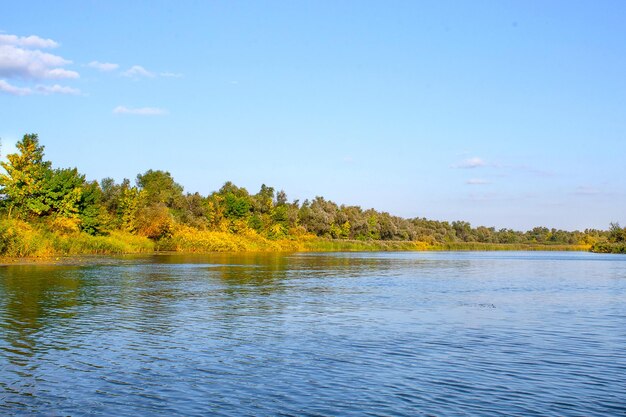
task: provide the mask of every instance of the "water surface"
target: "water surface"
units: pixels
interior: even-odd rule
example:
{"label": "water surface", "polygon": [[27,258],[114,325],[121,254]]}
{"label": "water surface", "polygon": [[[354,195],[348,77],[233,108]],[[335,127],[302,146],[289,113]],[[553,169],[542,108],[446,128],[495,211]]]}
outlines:
{"label": "water surface", "polygon": [[626,256],[579,253],[459,252],[455,253],[390,253],[268,254],[191,256],[180,255],[104,258],[83,266],[0,266],[0,415],[215,416],[269,415],[300,416],[530,415],[587,416],[626,415]]}

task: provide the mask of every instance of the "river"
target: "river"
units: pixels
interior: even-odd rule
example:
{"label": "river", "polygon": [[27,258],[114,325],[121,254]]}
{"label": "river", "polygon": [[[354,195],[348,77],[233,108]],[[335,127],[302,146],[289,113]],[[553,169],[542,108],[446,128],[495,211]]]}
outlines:
{"label": "river", "polygon": [[89,259],[78,265],[20,265],[0,267],[0,415],[78,416],[83,415],[124,416],[375,416],[526,415],[583,416],[626,415],[626,256],[567,252],[406,252],[398,253],[335,253],[175,255],[130,256]]}

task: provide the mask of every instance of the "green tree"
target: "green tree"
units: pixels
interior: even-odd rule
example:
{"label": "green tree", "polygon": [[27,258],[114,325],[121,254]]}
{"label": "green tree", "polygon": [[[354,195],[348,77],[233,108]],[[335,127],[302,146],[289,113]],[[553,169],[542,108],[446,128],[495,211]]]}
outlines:
{"label": "green tree", "polygon": [[182,207],[183,193],[183,187],[175,182],[173,178],[169,172],[158,170],[149,170],[142,174],[137,175],[137,186],[145,192],[146,204],[150,205],[158,203],[163,203],[169,208],[178,207]]}
{"label": "green tree", "polygon": [[43,160],[44,154],[44,146],[40,145],[37,134],[26,134],[17,144],[18,153],[7,155],[7,161],[0,164],[4,169],[6,173],[0,175],[0,183],[1,191],[4,196],[5,203],[8,207],[8,218],[15,210],[20,217],[25,217],[29,215],[40,215],[46,211],[48,207],[45,202],[44,188],[47,178],[50,174],[51,163]]}
{"label": "green tree", "polygon": [[622,242],[626,241],[626,229],[621,228],[621,227],[618,222],[612,222],[610,223],[609,232],[609,240],[612,242]]}
{"label": "green tree", "polygon": [[[114,179],[108,177],[100,180],[100,188],[102,192],[101,201],[102,204],[107,211],[112,214],[117,214],[118,206],[122,191],[123,186],[119,184],[116,184]],[[129,180],[125,178],[124,182],[129,184]]]}
{"label": "green tree", "polygon": [[225,196],[225,206],[226,204],[225,216],[228,218],[242,218],[249,214],[251,206],[248,198],[242,197],[238,197],[235,195],[230,193]]}
{"label": "green tree", "polygon": [[142,203],[145,198],[144,193],[136,187],[131,187],[128,181],[123,182],[118,205],[118,222],[121,229],[130,232],[135,232],[138,226],[137,221],[137,211],[143,205]]}
{"label": "green tree", "polygon": [[232,182],[226,182],[218,192],[223,198],[222,202],[225,208],[224,213],[224,217],[231,219],[239,219],[247,216],[250,212],[252,208],[252,200],[248,192],[245,188],[235,186]]}
{"label": "green tree", "polygon": [[461,221],[453,221],[452,226],[458,239],[465,242],[472,241],[475,239],[472,236],[472,230],[471,226],[469,222]]}
{"label": "green tree", "polygon": [[185,195],[183,200],[184,206],[180,211],[178,219],[182,223],[202,230],[206,229],[208,222],[207,218],[208,208],[207,200],[198,193],[197,192],[192,194],[189,193]]}
{"label": "green tree", "polygon": [[92,181],[83,185],[79,206],[80,230],[92,235],[102,234],[104,226],[106,222],[107,215],[106,210],[102,202],[102,191],[99,185],[96,181]]}
{"label": "green tree", "polygon": [[73,218],[78,218],[80,209],[79,205],[82,193],[82,188],[85,182],[84,175],[79,174],[76,168],[71,169],[56,169],[49,172],[43,186],[43,201],[46,211],[41,213],[46,215],[54,214],[60,217]]}
{"label": "green tree", "polygon": [[288,202],[287,195],[284,190],[281,190],[276,193],[276,205],[286,205]]}
{"label": "green tree", "polygon": [[263,183],[260,190],[254,197],[254,210],[263,214],[269,214],[272,210],[274,206],[274,201],[275,191],[273,187],[269,187],[264,184]]}

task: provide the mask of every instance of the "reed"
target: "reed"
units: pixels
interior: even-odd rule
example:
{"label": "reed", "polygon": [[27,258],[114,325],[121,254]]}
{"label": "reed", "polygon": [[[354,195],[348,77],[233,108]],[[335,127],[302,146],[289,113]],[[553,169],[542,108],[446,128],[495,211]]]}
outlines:
{"label": "reed", "polygon": [[431,246],[428,250],[439,251],[589,251],[592,245],[574,245],[552,244],[526,244],[504,243],[491,243],[469,242],[449,242],[451,243],[438,244]]}
{"label": "reed", "polygon": [[53,227],[45,223],[30,223],[15,219],[0,220],[0,256],[11,257],[47,257],[63,255],[72,255],[142,253],[150,253],[156,251],[170,251],[194,253],[227,252],[274,252],[317,251],[321,252],[342,251],[584,251],[591,249],[596,252],[626,253],[626,245],[606,243],[591,245],[505,244],[466,242],[456,242],[434,245],[424,242],[412,241],[348,240],[318,238],[308,234],[278,239],[269,239],[248,228],[236,233],[200,230],[186,226],[178,226],[170,237],[156,241],[151,240],[146,237],[120,231],[113,231],[104,236],[94,236],[79,232]]}
{"label": "reed", "polygon": [[329,251],[418,251],[428,250],[431,247],[425,242],[404,241],[360,240],[338,240],[315,238],[303,243],[303,250],[308,251],[318,251],[322,252]]}
{"label": "reed", "polygon": [[16,219],[0,220],[0,256],[11,257],[46,257],[62,255],[110,254],[133,253],[144,253],[154,251],[155,245],[150,239],[124,232],[116,231],[106,236],[94,236],[80,232],[64,233],[57,230],[52,230],[44,224],[32,224]]}
{"label": "reed", "polygon": [[272,240],[264,237],[252,230],[246,230],[237,234],[225,232],[207,231],[203,231],[185,226],[179,226],[170,238],[159,241],[157,245],[157,250],[162,251],[170,251],[194,253],[225,252],[278,251],[297,251],[302,249],[302,241],[288,238]]}

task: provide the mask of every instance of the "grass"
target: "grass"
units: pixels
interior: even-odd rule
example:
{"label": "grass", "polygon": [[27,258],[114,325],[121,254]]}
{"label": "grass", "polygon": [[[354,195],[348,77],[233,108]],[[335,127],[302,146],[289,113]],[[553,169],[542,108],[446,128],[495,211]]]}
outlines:
{"label": "grass", "polygon": [[175,232],[171,238],[158,242],[157,249],[163,251],[171,251],[193,253],[226,252],[260,252],[297,251],[302,248],[302,241],[294,239],[280,239],[272,240],[264,237],[251,230],[238,234],[224,232],[206,231],[200,231],[190,227],[180,226]]}
{"label": "grass", "polygon": [[317,238],[313,238],[303,243],[303,251],[319,251],[321,252],[328,251],[412,251],[429,250],[430,246],[424,242],[402,241],[392,241],[370,240],[366,241],[354,240],[337,240]]}
{"label": "grass", "polygon": [[470,242],[453,242],[442,244],[434,245],[428,250],[443,251],[589,251],[592,245],[574,245],[552,244],[532,244],[510,243],[492,243]]}
{"label": "grass", "polygon": [[508,244],[469,242],[454,242],[442,244],[436,244],[432,245],[424,242],[408,241],[388,241],[372,240],[368,241],[348,240],[335,240],[318,238],[304,244],[304,248],[308,251],[588,251],[591,245],[568,245],[546,244]]}
{"label": "grass", "polygon": [[[202,231],[186,226],[179,226],[170,238],[155,242],[145,237],[119,231],[115,231],[105,236],[93,236],[76,231],[69,231],[58,230],[45,224],[32,224],[16,219],[0,220],[0,256],[11,258],[34,257],[43,258],[56,256],[103,255],[142,253],[152,253],[156,251],[171,251],[188,253],[235,252],[285,252],[306,251],[310,252],[353,251],[500,251],[504,250],[525,251],[586,251],[590,249],[589,245],[512,244],[501,244],[466,242],[459,242],[433,245],[423,242],[408,241],[354,240],[337,240],[320,238],[310,235],[302,235],[296,238],[269,239],[251,230],[246,230],[238,234],[210,231]],[[596,244],[592,250],[599,252],[626,252],[624,245]]]}
{"label": "grass", "polygon": [[65,233],[53,230],[43,225],[33,225],[19,220],[12,219],[0,221],[0,256],[16,258],[25,257],[47,257],[65,255],[112,254],[153,252],[156,244],[147,238],[123,232],[113,232],[106,236],[93,236],[79,232]]}

